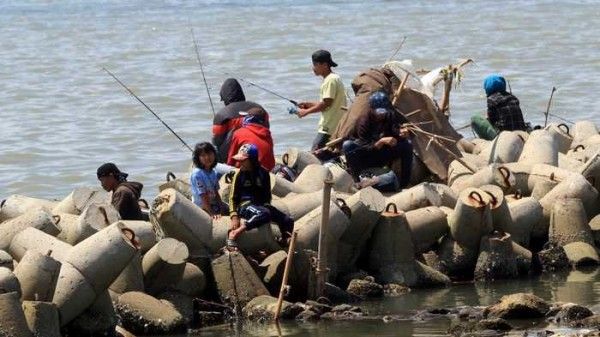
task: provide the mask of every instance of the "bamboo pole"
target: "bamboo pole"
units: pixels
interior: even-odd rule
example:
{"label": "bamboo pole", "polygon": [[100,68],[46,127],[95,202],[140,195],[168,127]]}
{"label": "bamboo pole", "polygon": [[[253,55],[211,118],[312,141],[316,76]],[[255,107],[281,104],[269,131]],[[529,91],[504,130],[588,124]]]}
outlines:
{"label": "bamboo pole", "polygon": [[326,239],[329,231],[328,226],[330,207],[331,191],[333,184],[332,179],[327,179],[324,183],[323,193],[322,214],[321,223],[319,235],[317,263],[316,276],[316,299],[325,295],[325,284],[327,280],[328,272],[329,271],[327,257],[327,248]]}
{"label": "bamboo pole", "polygon": [[278,321],[280,316],[281,311],[285,293],[287,292],[288,285],[287,284],[292,262],[295,249],[295,244],[297,237],[297,231],[293,231],[289,247],[282,281],[278,299],[277,304],[275,316],[275,320]]}
{"label": "bamboo pole", "polygon": [[392,105],[395,107],[400,97],[405,86],[407,81],[410,74],[407,72],[401,82],[399,87],[395,93],[392,101]]}

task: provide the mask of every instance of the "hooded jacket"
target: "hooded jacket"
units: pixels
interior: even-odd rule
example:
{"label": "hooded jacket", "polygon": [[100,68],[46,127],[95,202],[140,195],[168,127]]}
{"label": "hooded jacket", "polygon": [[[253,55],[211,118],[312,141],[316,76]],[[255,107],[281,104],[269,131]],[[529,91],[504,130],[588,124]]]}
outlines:
{"label": "hooded jacket", "polygon": [[225,106],[217,112],[213,120],[212,133],[213,131],[213,143],[217,149],[217,156],[219,161],[223,162],[228,158],[227,155],[229,151],[232,135],[234,131],[242,126],[242,116],[238,115],[240,111],[247,111],[253,108],[258,108],[265,114],[265,118],[268,122],[268,115],[264,108],[258,104],[250,101],[246,101],[242,88],[238,81],[232,78],[228,78],[223,84],[220,91],[221,100],[224,102]]}
{"label": "hooded jacket", "polygon": [[241,146],[248,143],[251,143],[256,145],[258,149],[259,162],[261,166],[270,171],[272,170],[275,165],[275,161],[273,149],[273,140],[269,129],[262,125],[253,123],[249,123],[234,131],[231,141],[227,158],[227,164],[234,166],[237,162],[232,158],[238,151]]}
{"label": "hooded jacket", "polygon": [[138,201],[140,197],[143,186],[141,183],[124,181],[117,186],[112,195],[111,203],[116,208],[120,215],[122,220],[142,220],[142,213]]}

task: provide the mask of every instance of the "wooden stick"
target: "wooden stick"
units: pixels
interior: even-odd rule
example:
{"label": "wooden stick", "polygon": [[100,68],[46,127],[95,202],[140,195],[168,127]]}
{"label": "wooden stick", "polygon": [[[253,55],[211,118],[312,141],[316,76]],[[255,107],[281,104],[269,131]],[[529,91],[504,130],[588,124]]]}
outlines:
{"label": "wooden stick", "polygon": [[407,118],[411,116],[420,112],[421,112],[421,109],[417,109],[415,110],[410,112],[404,115]]}
{"label": "wooden stick", "polygon": [[449,108],[449,99],[450,95],[451,87],[453,81],[455,69],[452,65],[448,65],[448,71],[445,77],[444,82],[444,90],[440,106],[440,111],[445,115],[445,111]]}
{"label": "wooden stick", "polygon": [[405,86],[407,81],[410,74],[407,71],[406,73],[400,84],[399,88],[397,90],[394,94],[393,101],[392,99],[392,104],[394,107],[397,103],[400,97]]}
{"label": "wooden stick", "polygon": [[333,185],[332,181],[328,179],[324,183],[323,193],[322,214],[321,222],[319,232],[319,236],[317,257],[316,280],[316,299],[325,295],[325,285],[329,269],[328,267],[327,254],[327,249],[326,238],[329,231],[328,229],[330,208],[331,190]]}
{"label": "wooden stick", "polygon": [[549,113],[549,111],[553,97],[553,95],[556,90],[555,86],[554,88],[553,86],[550,98],[548,102],[547,108],[545,114],[545,120],[544,127],[548,126],[547,125]]}
{"label": "wooden stick", "polygon": [[295,246],[297,235],[297,231],[293,231],[288,251],[283,277],[279,294],[275,315],[275,320],[278,321],[280,316],[281,311],[285,293],[286,293],[288,286],[287,284],[293,258]]}

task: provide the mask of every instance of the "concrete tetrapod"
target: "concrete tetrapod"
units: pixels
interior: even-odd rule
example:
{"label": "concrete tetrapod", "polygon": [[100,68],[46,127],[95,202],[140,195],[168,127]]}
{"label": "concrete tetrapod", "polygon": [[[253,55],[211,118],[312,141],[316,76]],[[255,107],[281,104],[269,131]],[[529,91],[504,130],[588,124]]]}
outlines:
{"label": "concrete tetrapod", "polygon": [[21,261],[26,252],[30,250],[43,254],[50,252],[50,256],[56,260],[61,262],[65,260],[72,247],[72,246],[38,229],[30,227],[15,235],[8,250],[9,252],[16,261]]}
{"label": "concrete tetrapod", "polygon": [[59,238],[65,238],[64,241],[72,245],[75,245],[99,231],[120,220],[120,216],[118,212],[112,204],[105,203],[107,204],[92,203],[79,215],[76,222],[68,227],[62,225],[62,220],[59,224],[61,231]]}
{"label": "concrete tetrapod", "polygon": [[385,207],[385,197],[377,190],[371,187],[367,187],[357,192],[345,201],[346,206],[350,209],[350,223],[346,230],[342,235],[338,243],[338,272],[343,273],[347,273],[353,270],[358,259],[365,247],[368,239],[371,235],[374,228],[381,214]]}
{"label": "concrete tetrapod", "polygon": [[271,191],[273,196],[276,196],[282,198],[286,196],[291,193],[307,193],[301,186],[287,180],[281,176],[270,173]]}
{"label": "concrete tetrapod", "polygon": [[144,291],[144,278],[142,264],[142,258],[139,250],[131,260],[129,264],[123,270],[111,284],[109,287],[110,290],[118,294],[121,294],[132,291]]}
{"label": "concrete tetrapod", "polygon": [[21,195],[11,195],[0,203],[0,223],[16,217],[35,209],[40,209],[49,212],[56,206],[57,202],[43,199],[29,197]]}
{"label": "concrete tetrapod", "polygon": [[106,290],[109,286],[125,268],[130,262],[138,251],[134,233],[122,223],[118,222],[91,236],[73,247],[70,251],[65,260],[78,270],[91,283],[97,295]]}
{"label": "concrete tetrapod", "polygon": [[67,213],[76,215],[80,215],[91,203],[110,203],[110,195],[106,192],[97,188],[84,187],[80,187],[75,189],[66,197],[56,205],[52,211],[53,214],[62,213]]}
{"label": "concrete tetrapod", "polygon": [[311,164],[305,167],[294,182],[293,184],[298,187],[303,193],[307,193],[322,190],[324,181],[332,179],[332,175],[329,169],[319,163],[320,164]]}
{"label": "concrete tetrapod", "polygon": [[450,277],[450,279],[460,281],[472,279],[479,252],[479,247],[469,247],[463,246],[456,242],[450,235],[447,235],[442,238],[438,251],[438,257],[439,261],[435,268]]}
{"label": "concrete tetrapod", "polygon": [[516,183],[516,179],[508,168],[507,166],[498,164],[490,164],[490,165],[479,170],[469,177],[461,181],[452,184],[451,187],[455,192],[459,193],[470,187],[476,188],[481,186],[490,184],[500,186],[504,191],[508,191],[514,189]]}
{"label": "concrete tetrapod", "polygon": [[422,208],[407,212],[405,214],[412,233],[416,251],[417,253],[421,253],[425,252],[444,235],[448,233],[449,227],[446,213],[438,207],[432,206]]}
{"label": "concrete tetrapod", "polygon": [[26,319],[19,298],[19,294],[15,292],[0,294],[0,335],[10,337],[34,337],[28,327]]}
{"label": "concrete tetrapod", "polygon": [[600,262],[600,258],[597,251],[595,247],[585,242],[572,242],[563,246],[568,259],[572,266],[577,267],[581,267],[593,265],[598,265]]}
{"label": "concrete tetrapod", "polygon": [[39,209],[28,212],[24,214],[0,224],[0,249],[4,250],[8,249],[14,236],[27,228],[32,227],[40,230],[54,236],[58,234],[61,230],[56,226],[55,219],[47,212]]}
{"label": "concrete tetrapod", "polygon": [[184,318],[175,308],[149,295],[139,292],[131,292],[123,294],[119,297],[116,306],[117,311],[125,328],[135,334],[152,335],[160,335],[182,333],[186,330]]}
{"label": "concrete tetrapod", "polygon": [[573,171],[546,164],[536,164],[531,166],[530,174],[528,180],[528,187],[531,192],[539,181],[549,180],[559,182],[566,180],[569,177],[575,173]]}
{"label": "concrete tetrapod", "polygon": [[189,296],[194,297],[200,296],[203,292],[205,288],[206,284],[206,278],[203,272],[195,265],[190,263],[186,263],[183,274],[179,280],[174,286],[174,290],[180,292]]}
{"label": "concrete tetrapod", "polygon": [[[330,270],[328,279],[333,280],[337,275],[337,248],[340,239],[350,224],[350,220],[342,210],[336,203],[332,202],[330,204],[329,222],[328,233],[326,233],[327,253],[327,257]],[[322,212],[322,207],[318,207],[300,219],[295,224],[295,229],[298,233],[296,245],[297,244],[299,250],[306,249],[317,251],[318,249],[319,234]]]}
{"label": "concrete tetrapod", "polygon": [[14,270],[14,264],[13,257],[7,252],[3,250],[0,250],[0,267],[4,267],[10,269],[10,270]]}
{"label": "concrete tetrapod", "polygon": [[16,292],[20,297],[22,293],[21,285],[19,280],[13,272],[9,269],[4,267],[0,267],[0,293],[5,293]]}
{"label": "concrete tetrapod", "polygon": [[160,193],[153,203],[151,214],[151,218],[154,224],[159,226],[167,237],[174,238],[185,243],[189,250],[191,257],[209,257],[208,248],[213,238],[213,229],[212,218],[203,210],[180,193],[173,189],[166,189]]}
{"label": "concrete tetrapod", "polygon": [[594,217],[598,212],[598,207],[597,203],[598,197],[598,191],[580,174],[574,173],[559,183],[555,188],[550,191],[539,201],[543,208],[544,218],[548,224],[554,203],[559,199],[564,198],[578,198],[582,200],[586,215],[590,219]]}
{"label": "concrete tetrapod", "polygon": [[579,168],[578,172],[582,174],[585,178],[592,182],[593,186],[598,190],[600,189],[600,150],[588,158],[586,162]]}
{"label": "concrete tetrapod", "polygon": [[183,195],[187,198],[191,200],[192,196],[189,175],[183,178],[177,178],[172,172],[168,172],[166,178],[166,182],[161,183],[158,187],[160,193],[161,192],[170,188],[174,189]]}
{"label": "concrete tetrapod", "polygon": [[26,252],[18,265],[15,269],[15,276],[20,280],[22,292],[21,300],[48,302],[52,301],[60,271],[61,263],[51,257],[32,250]]}
{"label": "concrete tetrapod", "polygon": [[314,155],[311,152],[298,150],[298,148],[292,147],[285,152],[282,157],[282,162],[287,166],[294,169],[299,173],[303,172],[306,167],[313,164],[321,165],[320,160]]}
{"label": "concrete tetrapod", "polygon": [[531,196],[537,200],[541,199],[558,184],[558,181],[554,180],[546,179],[541,179],[543,180],[538,180],[535,184],[532,191]]}
{"label": "concrete tetrapod", "polygon": [[212,261],[213,272],[220,298],[223,302],[241,310],[244,306],[254,298],[261,295],[269,295],[268,291],[262,282],[244,256],[237,252],[226,252],[225,254]]}
{"label": "concrete tetrapod", "polygon": [[493,228],[492,218],[490,208],[490,199],[484,191],[474,188],[467,188],[460,193],[454,212],[448,218],[448,222],[450,229],[450,233],[453,239],[462,246],[474,249],[478,248],[481,237],[491,232]]}
{"label": "concrete tetrapod", "polygon": [[558,166],[558,147],[557,140],[548,131],[542,130],[534,130],[529,136],[524,146],[520,156],[518,162],[530,164],[537,164],[541,163]]}
{"label": "concrete tetrapod", "polygon": [[354,186],[355,183],[353,177],[345,170],[337,164],[327,164],[326,166],[330,171],[332,175],[333,189],[335,191],[347,193],[355,193],[356,189]]}
{"label": "concrete tetrapod", "polygon": [[569,133],[569,129],[567,125],[563,124],[551,123],[544,128],[544,130],[548,131],[553,138],[554,138],[558,145],[558,152],[565,154],[570,148],[571,144],[573,141],[573,137]]}
{"label": "concrete tetrapod", "polygon": [[549,235],[549,242],[562,246],[572,242],[584,242],[593,245],[594,241],[585,211],[581,200],[574,198],[562,198],[555,201],[550,218]]}
{"label": "concrete tetrapod", "polygon": [[380,218],[376,225],[371,239],[369,245],[369,266],[379,282],[383,284],[392,283],[404,284],[411,287],[422,287],[445,284],[450,280],[444,275],[431,269],[430,267],[417,263],[415,256],[414,246],[411,232],[404,212],[398,212],[392,204],[390,204]]}
{"label": "concrete tetrapod", "polygon": [[524,141],[517,133],[509,131],[501,131],[487,148],[480,153],[480,156],[485,157],[489,163],[509,163],[517,161],[524,147]]}
{"label": "concrete tetrapod", "polygon": [[504,197],[504,193],[500,187],[493,185],[484,185],[479,188],[487,194],[488,194],[490,201],[490,208],[492,219],[493,224],[493,228],[502,232],[507,231],[513,227],[513,221],[511,217],[507,202]]}
{"label": "concrete tetrapod", "polygon": [[122,220],[120,222],[133,231],[137,240],[139,244],[139,249],[141,254],[144,254],[155,245],[158,241],[157,235],[151,222],[144,221]]}
{"label": "concrete tetrapod", "polygon": [[387,204],[391,203],[395,204],[398,209],[405,212],[429,206],[442,206],[442,197],[436,188],[434,188],[432,183],[425,182],[392,195],[385,200]]}
{"label": "concrete tetrapod", "polygon": [[543,211],[540,202],[533,197],[528,197],[509,203],[508,205],[510,216],[512,220],[512,225],[504,230],[510,234],[513,241],[524,247],[529,247],[531,237],[533,236],[537,238],[543,237],[545,232],[547,232],[547,227],[538,229],[538,225],[541,221],[543,217]]}
{"label": "concrete tetrapod", "polygon": [[[268,252],[273,252],[279,250],[281,247],[277,242],[274,235],[273,230],[269,223],[256,228],[244,232],[236,241],[240,250],[246,254],[254,254],[262,250],[266,250]],[[221,217],[221,218],[213,220],[212,233],[212,240],[209,247],[212,254],[217,253],[221,248],[225,247],[228,233],[231,228],[231,219],[228,217]]]}
{"label": "concrete tetrapod", "polygon": [[531,268],[533,255],[530,250],[529,250],[513,241],[512,240],[512,245],[513,253],[515,257],[518,271],[519,275],[523,275],[524,276],[529,274]]}
{"label": "concrete tetrapod", "polygon": [[474,274],[476,280],[491,280],[516,278],[518,275],[518,269],[513,248],[512,241],[509,233],[497,234],[482,237],[479,256],[477,262]]}
{"label": "concrete tetrapod", "polygon": [[511,172],[511,176],[514,177],[514,185],[512,189],[513,191],[518,192],[522,195],[528,195],[531,193],[531,189],[529,186],[529,180],[531,173],[532,165],[528,164],[519,163],[518,161],[513,163],[506,163],[501,165],[505,167]]}
{"label": "concrete tetrapod", "polygon": [[62,264],[53,300],[59,309],[61,326],[66,325],[91,305],[99,295],[105,292],[110,285],[130,262],[137,251],[133,232],[120,223],[116,223],[93,235],[72,248]]}
{"label": "concrete tetrapod", "polygon": [[473,175],[472,171],[460,162],[454,159],[450,164],[448,168],[448,186],[451,186],[455,184],[462,184]]}
{"label": "concrete tetrapod", "polygon": [[87,309],[68,324],[62,328],[65,335],[72,336],[112,336],[118,322],[111,298],[107,291],[105,291],[99,295],[91,305]]}
{"label": "concrete tetrapod", "polygon": [[590,121],[585,120],[576,122],[572,127],[573,140],[571,144],[571,148],[574,148],[579,145],[585,142],[589,138],[593,136],[598,135],[598,130],[595,124]]}
{"label": "concrete tetrapod", "polygon": [[172,238],[166,238],[161,240],[151,249],[145,254],[142,261],[142,265],[144,277],[144,284],[148,293],[152,294],[156,294],[176,284],[180,280],[185,268],[186,262],[189,256],[188,249],[184,243]]}
{"label": "concrete tetrapod", "polygon": [[[323,194],[322,190],[312,192],[291,195],[272,201],[272,205],[279,210],[289,216],[295,221],[299,219],[322,204]],[[332,193],[332,198],[334,198],[335,193]]]}
{"label": "concrete tetrapod", "polygon": [[22,306],[28,328],[36,337],[61,337],[58,310],[56,306],[51,302],[31,301],[23,301]]}

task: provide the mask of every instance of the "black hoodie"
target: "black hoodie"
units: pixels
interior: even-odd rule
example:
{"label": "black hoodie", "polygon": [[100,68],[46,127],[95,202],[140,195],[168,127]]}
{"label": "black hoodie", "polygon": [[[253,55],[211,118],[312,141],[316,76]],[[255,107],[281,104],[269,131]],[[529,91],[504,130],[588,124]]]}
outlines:
{"label": "black hoodie", "polygon": [[140,197],[143,186],[141,183],[124,181],[119,184],[113,193],[111,202],[120,214],[122,220],[142,220],[142,213],[138,201]]}
{"label": "black hoodie", "polygon": [[241,126],[243,116],[238,115],[240,111],[247,111],[253,108],[257,108],[263,111],[266,116],[265,120],[268,120],[268,115],[262,106],[256,103],[246,100],[241,86],[237,80],[233,78],[228,78],[223,84],[220,91],[221,100],[224,102],[225,106],[216,113],[213,120],[213,143],[217,149],[217,153],[219,162],[226,162],[233,132]]}

